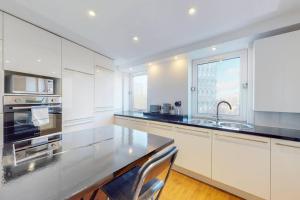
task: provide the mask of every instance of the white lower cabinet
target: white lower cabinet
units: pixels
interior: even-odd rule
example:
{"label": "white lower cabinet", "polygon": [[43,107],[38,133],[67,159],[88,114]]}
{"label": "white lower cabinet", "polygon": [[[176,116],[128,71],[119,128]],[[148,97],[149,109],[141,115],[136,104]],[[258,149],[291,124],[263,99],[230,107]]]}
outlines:
{"label": "white lower cabinet", "polygon": [[157,135],[174,139],[175,143],[179,150],[175,163],[175,165],[205,177],[210,178],[214,182],[218,182],[255,196],[260,199],[285,200],[296,200],[300,199],[300,192],[299,188],[300,182],[300,142],[281,140],[230,132],[212,130],[195,127],[185,126],[146,120],[125,117],[115,116],[115,124],[126,127],[148,132]]}
{"label": "white lower cabinet", "polygon": [[188,127],[186,126],[175,126],[176,134],[176,140],[175,142],[179,150],[175,163],[178,166],[184,168],[201,175],[211,178],[211,149],[212,137],[210,131],[205,129]]}
{"label": "white lower cabinet", "polygon": [[130,121],[129,119],[129,124],[130,128],[138,130],[147,132],[148,131],[147,122],[148,121],[136,119],[131,119]]}
{"label": "white lower cabinet", "polygon": [[114,118],[114,124],[125,127],[128,127],[129,125],[129,121],[130,119],[126,117],[122,117],[116,116]]}
{"label": "white lower cabinet", "polygon": [[174,131],[173,129],[173,125],[169,123],[163,123],[159,122],[149,121],[148,126],[148,132],[152,134],[158,135],[164,137],[166,137],[174,139],[175,137]]}
{"label": "white lower cabinet", "polygon": [[270,138],[259,137],[219,131],[214,131],[213,137],[212,158],[212,179],[227,185],[249,193],[264,199],[270,199]]}
{"label": "white lower cabinet", "polygon": [[274,139],[272,139],[271,152],[271,200],[300,200],[300,192],[299,188],[300,184],[300,143],[296,142]]}
{"label": "white lower cabinet", "polygon": [[147,122],[148,121],[131,118],[121,117],[115,117],[115,122],[114,122],[115,124],[129,128],[147,132],[148,131]]}

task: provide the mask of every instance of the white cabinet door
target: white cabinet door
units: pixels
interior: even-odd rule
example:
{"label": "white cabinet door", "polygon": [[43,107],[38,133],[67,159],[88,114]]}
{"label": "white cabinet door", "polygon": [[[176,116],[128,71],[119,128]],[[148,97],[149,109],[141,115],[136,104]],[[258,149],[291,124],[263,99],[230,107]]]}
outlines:
{"label": "white cabinet door", "polygon": [[171,138],[175,140],[175,135],[174,126],[172,124],[168,123],[164,123],[152,121],[149,121],[148,124],[148,132],[155,135],[159,135],[159,136]]}
{"label": "white cabinet door", "polygon": [[179,150],[175,163],[178,166],[194,172],[201,175],[211,178],[211,149],[212,137],[210,131],[206,129],[188,127],[184,126],[178,126],[174,129],[176,129],[176,139],[175,143]]}
{"label": "white cabinet door", "polygon": [[300,59],[299,55],[300,49],[300,30],[272,37],[255,41],[255,85],[254,110],[259,111],[281,112],[300,113],[300,93],[298,92],[300,83],[299,75],[300,73]]}
{"label": "white cabinet door", "polygon": [[132,118],[126,117],[121,117],[117,116],[116,115],[114,124],[119,125],[125,127],[142,131],[148,131],[148,124],[146,120]]}
{"label": "white cabinet door", "polygon": [[56,77],[61,78],[61,38],[44,30],[25,22],[10,15],[4,14],[4,69],[8,70],[41,75],[45,76]]}
{"label": "white cabinet door", "polygon": [[282,140],[272,139],[271,154],[271,196],[272,200],[284,200],[282,199],[291,200],[296,200],[300,199],[300,192],[299,188],[300,182],[300,143],[298,142],[286,141]]}
{"label": "white cabinet door", "polygon": [[94,89],[94,75],[87,74],[70,70],[63,70],[63,80],[62,84],[63,92],[62,96],[63,114],[63,118],[64,122],[67,121],[74,121],[83,119],[87,119],[93,117],[94,111],[94,93],[93,95]]}
{"label": "white cabinet door", "polygon": [[67,40],[63,39],[62,42],[62,65],[64,69],[70,69],[81,72],[92,74],[94,74],[94,53],[91,51],[85,48]]}
{"label": "white cabinet door", "polygon": [[95,106],[96,110],[112,110],[114,107],[114,71],[112,71],[102,67],[96,67],[95,76]]}
{"label": "white cabinet door", "polygon": [[129,119],[125,117],[115,116],[114,119],[114,124],[125,127],[128,127],[129,125]]}
{"label": "white cabinet door", "polygon": [[78,131],[83,130],[94,128],[94,123],[93,118],[88,118],[90,119],[84,119],[80,120],[70,121],[65,122],[63,128],[63,132],[74,132]]}
{"label": "white cabinet door", "polygon": [[113,67],[113,60],[99,54],[95,53],[94,56],[95,62],[95,66],[107,68],[107,69],[114,70]]}
{"label": "white cabinet door", "polygon": [[270,199],[270,139],[266,138],[225,132],[215,131],[213,135],[212,162],[212,179],[257,196],[264,199]]}
{"label": "white cabinet door", "polygon": [[129,126],[130,128],[138,130],[147,132],[148,131],[148,127],[147,127],[148,125],[146,120],[141,120],[132,118],[132,119],[129,120]]}

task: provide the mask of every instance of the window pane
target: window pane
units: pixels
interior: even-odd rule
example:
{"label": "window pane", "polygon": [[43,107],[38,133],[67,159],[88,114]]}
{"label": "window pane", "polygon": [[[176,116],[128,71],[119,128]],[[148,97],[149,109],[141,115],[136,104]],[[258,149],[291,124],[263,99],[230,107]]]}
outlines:
{"label": "window pane", "polygon": [[147,108],[147,75],[139,75],[133,77],[133,108],[136,110],[146,110]]}
{"label": "window pane", "polygon": [[216,114],[216,109],[217,103],[222,100],[228,101],[232,106],[232,111],[226,105],[219,111],[223,114],[234,115],[240,115],[240,58],[233,58],[233,59],[203,64],[198,65],[198,113],[203,114]]}

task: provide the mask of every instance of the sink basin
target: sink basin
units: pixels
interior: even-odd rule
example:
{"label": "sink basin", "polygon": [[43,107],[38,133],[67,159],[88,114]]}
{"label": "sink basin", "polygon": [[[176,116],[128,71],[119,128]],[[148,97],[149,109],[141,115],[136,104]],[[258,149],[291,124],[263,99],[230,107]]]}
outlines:
{"label": "sink basin", "polygon": [[219,127],[223,128],[234,129],[249,129],[254,127],[252,126],[251,125],[237,122],[236,122],[220,122],[218,123]]}
{"label": "sink basin", "polygon": [[191,120],[192,123],[199,124],[202,125],[200,124],[207,125],[216,125],[216,121],[207,119],[195,119]]}

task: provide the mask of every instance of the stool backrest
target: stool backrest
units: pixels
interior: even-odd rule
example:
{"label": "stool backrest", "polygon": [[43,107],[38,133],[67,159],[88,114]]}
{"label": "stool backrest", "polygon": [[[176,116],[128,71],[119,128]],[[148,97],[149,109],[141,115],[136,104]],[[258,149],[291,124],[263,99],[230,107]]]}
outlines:
{"label": "stool backrest", "polygon": [[[140,169],[133,188],[134,192],[134,196],[133,200],[138,200],[141,190],[144,184],[145,184],[150,180],[155,177],[167,170],[166,172],[167,172],[163,182],[165,183],[169,176],[169,175],[171,168],[175,161],[178,150],[175,146],[171,147],[170,147],[163,151],[156,154],[149,159]],[[157,195],[157,199],[158,198],[162,190],[162,188],[161,188]]]}

